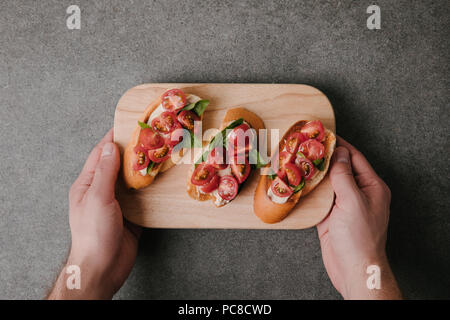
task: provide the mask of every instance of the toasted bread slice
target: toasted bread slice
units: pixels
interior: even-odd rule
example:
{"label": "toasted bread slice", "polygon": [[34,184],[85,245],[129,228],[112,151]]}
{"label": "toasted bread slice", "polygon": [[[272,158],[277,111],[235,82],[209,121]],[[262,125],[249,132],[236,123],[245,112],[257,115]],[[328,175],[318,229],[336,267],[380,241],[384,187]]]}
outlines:
{"label": "toasted bread slice", "polygon": [[[255,214],[265,223],[277,223],[284,219],[295,206],[299,200],[301,196],[305,196],[313,190],[323,179],[327,173],[332,155],[335,149],[336,139],[334,133],[327,129],[325,129],[324,145],[325,149],[324,162],[324,170],[322,171],[317,170],[313,178],[305,182],[304,188],[290,197],[285,203],[281,204],[275,203],[268,197],[267,192],[273,180],[268,175],[270,168],[270,164],[268,164],[264,170],[266,174],[261,176],[255,191],[253,205]],[[292,126],[283,136],[279,144],[279,150],[283,150],[286,139],[290,134],[301,129],[301,127],[307,123],[307,121],[299,121]]]}
{"label": "toasted bread slice", "polygon": [[[135,147],[137,146],[140,133],[142,129],[139,125],[137,125],[128,144],[125,148],[123,158],[123,165],[122,169],[124,181],[127,188],[131,188],[138,189],[143,188],[151,184],[159,172],[164,172],[177,164],[172,159],[181,159],[186,151],[183,148],[179,150],[177,156],[173,155],[163,162],[155,164],[149,174],[144,176],[140,174],[140,172],[134,170],[132,161]],[[159,98],[150,104],[145,110],[139,119],[140,122],[147,123],[153,113],[161,103],[161,98]],[[191,94],[186,94],[186,96],[191,96],[197,99],[198,97]],[[200,120],[203,120],[203,113]]]}
{"label": "toasted bread slice", "polygon": [[[226,128],[230,122],[242,118],[258,133],[260,129],[265,129],[264,123],[261,118],[254,113],[246,109],[242,108],[235,108],[227,111],[221,125],[220,131]],[[197,187],[191,183],[191,177],[194,171],[195,165],[192,165],[188,171],[187,178],[187,192],[190,197],[194,199],[199,201],[203,201],[212,200],[216,207],[223,207],[226,203],[218,201],[216,197],[211,193],[206,194],[200,193]]]}

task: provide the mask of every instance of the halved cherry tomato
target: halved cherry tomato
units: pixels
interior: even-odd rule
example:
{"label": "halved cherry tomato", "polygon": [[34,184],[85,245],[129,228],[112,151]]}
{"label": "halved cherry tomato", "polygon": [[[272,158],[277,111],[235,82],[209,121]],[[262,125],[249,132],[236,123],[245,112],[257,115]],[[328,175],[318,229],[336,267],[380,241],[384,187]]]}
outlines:
{"label": "halved cherry tomato", "polygon": [[301,144],[298,151],[305,155],[308,159],[312,161],[323,158],[324,157],[325,149],[323,145],[323,144],[316,140],[312,139],[306,141]]}
{"label": "halved cherry tomato", "polygon": [[209,153],[207,162],[212,165],[217,169],[220,170],[224,169],[228,167],[228,164],[226,164],[225,153],[225,151],[223,147],[216,147]]}
{"label": "halved cherry tomato", "polygon": [[167,144],[162,147],[157,149],[151,150],[148,151],[148,154],[151,160],[156,163],[160,163],[166,160],[170,157],[172,148],[168,145]]}
{"label": "halved cherry tomato", "polygon": [[228,201],[233,200],[236,196],[238,192],[238,183],[236,179],[232,176],[228,175],[226,176],[220,177],[220,181],[218,189],[218,192],[221,198]]}
{"label": "halved cherry tomato", "polygon": [[249,175],[251,168],[250,164],[248,162],[246,158],[244,164],[240,164],[236,163],[238,161],[232,161],[231,165],[231,169],[233,174],[239,183],[243,183],[247,178]]}
{"label": "halved cherry tomato", "polygon": [[[174,129],[167,138],[165,142],[167,144],[173,147],[182,141],[185,131],[178,122],[177,122]],[[189,137],[190,139],[190,134]]]}
{"label": "halved cherry tomato", "polygon": [[301,133],[305,135],[306,139],[315,139],[321,142],[323,140],[324,136],[324,128],[320,120],[316,120],[314,121],[310,121],[304,125],[301,129]]}
{"label": "halved cherry tomato", "polygon": [[165,92],[162,97],[162,104],[163,108],[169,111],[174,111],[178,110],[182,108],[186,105],[186,98],[184,92],[178,89],[173,89]]}
{"label": "halved cherry tomato", "polygon": [[194,122],[196,121],[200,121],[200,117],[196,114],[193,112],[189,110],[183,110],[178,114],[177,119],[181,124],[183,127],[189,130],[193,130],[194,128]]}
{"label": "halved cherry tomato", "polygon": [[227,137],[229,150],[233,150],[234,154],[238,154],[242,153],[247,152],[251,149],[254,142],[255,136],[255,132],[250,127],[250,126],[245,123],[243,123],[232,130]]}
{"label": "halved cherry tomato", "polygon": [[281,179],[278,177],[276,178],[275,178],[270,187],[273,193],[274,194],[279,197],[289,197],[293,192],[291,188]]}
{"label": "halved cherry tomato", "polygon": [[175,113],[166,111],[166,112],[161,113],[158,117],[154,118],[151,123],[152,128],[156,131],[163,134],[167,134],[171,132],[175,129],[178,122],[177,123],[176,115]]}
{"label": "halved cherry tomato", "polygon": [[145,148],[150,150],[159,148],[164,144],[164,140],[163,137],[149,128],[146,128],[141,130],[139,137],[139,143]]}
{"label": "halved cherry tomato", "polygon": [[[285,164],[290,163],[293,161],[294,157],[294,155],[286,151],[281,151],[278,157],[273,164],[272,168],[274,171],[277,170],[277,175],[284,180],[285,174],[284,168]],[[275,166],[278,162],[278,168]]]}
{"label": "halved cherry tomato", "polygon": [[216,174],[216,172],[213,166],[209,164],[205,163],[200,163],[195,169],[193,173],[191,178],[191,182],[193,185],[200,186],[204,185],[211,181],[211,180]]}
{"label": "halved cherry tomato", "polygon": [[218,188],[220,180],[220,176],[216,174],[209,182],[199,187],[199,190],[203,192],[204,193],[210,193]]}
{"label": "halved cherry tomato", "polygon": [[286,171],[284,167],[282,167],[276,172],[278,173],[276,173],[279,178],[283,180],[285,180],[286,176]]}
{"label": "halved cherry tomato", "polygon": [[301,175],[305,177],[305,181],[311,179],[315,172],[315,168],[313,164],[310,160],[306,158],[301,156],[297,156],[295,160],[295,165],[299,168],[300,172]]}
{"label": "halved cherry tomato", "polygon": [[292,154],[295,154],[297,151],[300,144],[306,139],[304,137],[301,133],[295,132],[291,134],[286,140],[285,146],[287,151]]}
{"label": "halved cherry tomato", "polygon": [[286,164],[292,162],[293,158],[294,160],[294,155],[291,153],[284,151],[282,151],[279,156],[279,166],[282,167]]}
{"label": "halved cherry tomato", "polygon": [[287,178],[289,184],[293,186],[297,186],[301,181],[302,175],[301,177],[301,173],[299,169],[295,164],[291,163],[287,163],[284,168],[285,168],[285,170]]}
{"label": "halved cherry tomato", "polygon": [[139,171],[148,167],[150,160],[147,153],[148,149],[145,148],[141,146],[136,146],[134,149],[134,154],[132,160],[133,164],[133,168],[135,171]]}

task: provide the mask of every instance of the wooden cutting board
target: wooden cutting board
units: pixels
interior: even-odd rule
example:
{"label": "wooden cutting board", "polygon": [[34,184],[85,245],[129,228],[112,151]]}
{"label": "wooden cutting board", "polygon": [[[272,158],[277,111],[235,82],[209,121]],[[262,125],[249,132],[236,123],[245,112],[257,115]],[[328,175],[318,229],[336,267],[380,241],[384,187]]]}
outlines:
{"label": "wooden cutting board", "polygon": [[[282,222],[275,224],[264,224],[253,214],[253,196],[259,176],[259,170],[253,171],[236,198],[224,207],[216,208],[211,201],[199,202],[190,198],[186,192],[186,177],[189,165],[183,164],[174,167],[158,175],[152,185],[140,190],[126,190],[120,178],[117,194],[123,213],[128,220],[142,226],[154,228],[219,228],[252,229],[302,229],[316,225],[329,213],[334,200],[334,194],[327,176],[315,190],[300,200],[296,207]],[[335,131],[335,121],[333,109],[328,99],[323,93],[311,86],[292,84],[198,84],[163,83],[139,85],[129,90],[121,97],[116,108],[114,123],[114,138],[122,153],[136,125],[138,119],[148,104],[154,101],[168,88],[181,88],[184,92],[194,94],[210,101],[204,116],[203,129],[219,128],[227,108],[243,107],[258,114],[263,120],[267,129],[280,129],[280,138],[292,124],[299,120],[320,119],[327,128]]]}

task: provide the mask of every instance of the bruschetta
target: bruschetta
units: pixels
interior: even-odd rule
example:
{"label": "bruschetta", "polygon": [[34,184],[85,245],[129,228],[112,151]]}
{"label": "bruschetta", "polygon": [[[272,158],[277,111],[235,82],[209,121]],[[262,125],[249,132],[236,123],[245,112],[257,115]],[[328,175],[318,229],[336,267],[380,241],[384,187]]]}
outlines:
{"label": "bruschetta", "polygon": [[220,130],[203,149],[202,154],[195,162],[188,172],[187,179],[187,192],[189,196],[196,200],[201,201],[211,200],[216,207],[221,207],[227,204],[236,198],[240,189],[249,176],[252,167],[258,166],[257,135],[260,129],[264,129],[264,123],[256,114],[243,108],[235,108],[228,111],[223,120]]}
{"label": "bruschetta", "polygon": [[320,121],[302,121],[297,122],[289,128],[280,141],[278,149],[271,161],[263,170],[255,192],[253,206],[255,215],[266,223],[277,223],[284,219],[296,205],[301,197],[311,192],[324,178],[328,170],[331,158],[335,148],[336,138],[332,131],[325,129]]}
{"label": "bruschetta", "polygon": [[[194,141],[190,137],[194,137],[194,122],[202,120],[205,109],[209,103],[209,100],[204,100],[199,97],[192,94],[185,94],[181,89],[171,89],[164,92],[160,98],[149,105],[140,118],[133,133],[131,138],[124,151],[123,162],[123,178],[127,187],[137,189],[143,188],[151,184],[159,172],[163,172],[175,165],[178,160],[182,157],[186,149],[192,147],[184,142],[186,141]],[[185,132],[190,132],[189,139],[185,139]]]}

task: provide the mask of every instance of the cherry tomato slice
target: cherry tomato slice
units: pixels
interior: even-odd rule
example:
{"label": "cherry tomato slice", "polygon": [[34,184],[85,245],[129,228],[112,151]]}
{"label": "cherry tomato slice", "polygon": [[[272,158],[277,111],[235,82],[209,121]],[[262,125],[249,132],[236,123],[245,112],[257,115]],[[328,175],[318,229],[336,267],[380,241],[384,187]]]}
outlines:
{"label": "cherry tomato slice", "polygon": [[223,147],[216,147],[209,153],[207,162],[212,165],[217,169],[220,170],[224,169],[228,167],[228,164],[226,164],[225,153],[225,151]]}
{"label": "cherry tomato slice", "polygon": [[182,108],[186,105],[186,98],[184,92],[178,89],[173,89],[166,91],[162,96],[162,104],[163,108],[169,111],[176,111]]}
{"label": "cherry tomato slice", "polygon": [[286,171],[284,167],[282,167],[277,171],[277,175],[280,179],[285,180],[286,176]]}
{"label": "cherry tomato slice", "polygon": [[159,148],[163,146],[164,142],[164,141],[163,137],[149,128],[146,128],[141,130],[139,137],[139,141],[141,145],[145,148],[150,150]]}
{"label": "cherry tomato slice", "polygon": [[230,201],[234,199],[236,196],[238,192],[238,183],[236,179],[232,176],[231,175],[227,175],[220,178],[220,181],[218,189],[218,193],[222,199]]}
{"label": "cherry tomato slice", "polygon": [[210,193],[218,188],[220,180],[220,176],[216,174],[209,182],[199,187],[199,190],[204,193]]}
{"label": "cherry tomato slice", "polygon": [[323,141],[324,135],[324,128],[320,120],[316,120],[314,121],[310,121],[304,125],[301,129],[301,133],[305,135],[306,139],[315,139],[319,141]]}
{"label": "cherry tomato slice", "polygon": [[301,181],[302,175],[301,177],[301,173],[299,169],[295,164],[291,163],[287,163],[284,168],[286,173],[287,178],[289,185],[293,186],[297,186]]}
{"label": "cherry tomato slice", "polygon": [[211,181],[211,180],[216,174],[216,172],[213,166],[209,164],[205,163],[200,163],[195,169],[193,173],[191,178],[191,182],[193,185],[200,186],[204,185]]}
{"label": "cherry tomato slice", "polygon": [[245,160],[245,164],[241,164],[235,163],[238,161],[233,161],[231,164],[231,168],[232,172],[239,184],[243,183],[247,178],[249,175],[251,168],[250,164],[248,162],[246,158]]}
{"label": "cherry tomato slice", "polygon": [[177,123],[176,115],[175,113],[166,111],[167,112],[164,112],[160,115],[152,120],[151,125],[154,130],[162,134],[166,134],[170,133],[175,129],[178,122]]}
{"label": "cherry tomato slice", "polygon": [[227,137],[228,143],[228,148],[234,152],[234,154],[238,154],[242,153],[247,152],[251,149],[254,142],[255,136],[254,131],[245,122],[232,130]]}
{"label": "cherry tomato slice", "polygon": [[306,158],[301,156],[297,156],[295,160],[295,165],[299,168],[300,172],[301,175],[305,177],[305,181],[311,179],[315,172],[315,168],[313,164],[310,160]]}
{"label": "cherry tomato slice", "polygon": [[312,139],[311,139],[304,142],[299,146],[299,150],[298,151],[305,155],[308,159],[312,161],[323,158],[325,153],[325,149],[323,145],[323,144],[316,140]]}
{"label": "cherry tomato slice", "polygon": [[294,160],[294,156],[293,154],[286,151],[284,151],[280,153],[279,158],[279,166],[282,167],[286,164],[292,162],[293,158]]}
{"label": "cherry tomato slice", "polygon": [[193,112],[189,110],[183,110],[178,114],[177,119],[181,125],[185,128],[189,130],[193,130],[194,128],[194,122],[196,121],[200,121],[200,117],[196,114]]}
{"label": "cherry tomato slice", "polygon": [[291,188],[281,179],[278,177],[276,178],[275,178],[270,187],[272,191],[272,193],[279,197],[289,197],[293,192]]}
{"label": "cherry tomato slice", "polygon": [[166,160],[170,157],[172,148],[168,145],[167,144],[162,147],[157,149],[151,150],[148,151],[148,154],[151,160],[156,163],[160,163]]}
{"label": "cherry tomato slice", "polygon": [[134,154],[132,160],[133,164],[133,168],[135,171],[139,171],[148,167],[150,160],[147,153],[148,149],[145,148],[141,146],[136,146],[134,149]]}
{"label": "cherry tomato slice", "polygon": [[178,124],[177,119],[176,113],[167,111],[162,113],[161,113],[160,117],[162,120],[162,121],[167,128],[169,128],[169,132],[173,131],[173,130],[176,126]]}
{"label": "cherry tomato slice", "polygon": [[[185,133],[185,128],[184,130],[178,122],[177,122],[174,129],[167,138],[165,142],[167,144],[173,147],[174,146],[181,142]],[[190,134],[189,137],[190,139]]]}
{"label": "cherry tomato slice", "polygon": [[296,132],[295,132],[291,134],[286,140],[285,146],[287,151],[292,154],[295,154],[297,151],[299,146],[305,139],[303,134]]}
{"label": "cherry tomato slice", "polygon": [[[294,158],[294,155],[286,151],[281,151],[278,157],[273,164],[272,168],[274,171],[277,170],[277,175],[284,180],[285,174],[284,168],[285,164],[292,162]],[[278,162],[278,168],[275,166]]]}

